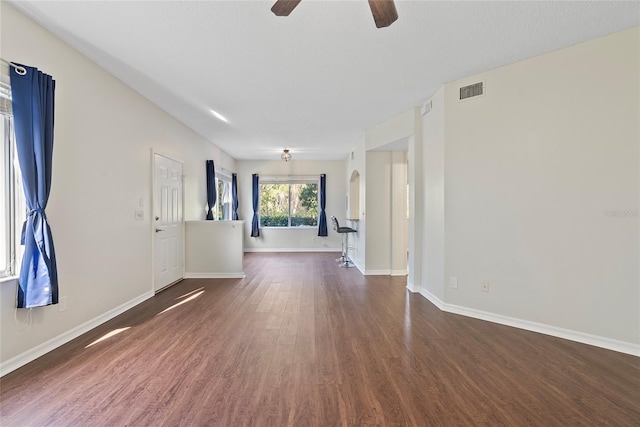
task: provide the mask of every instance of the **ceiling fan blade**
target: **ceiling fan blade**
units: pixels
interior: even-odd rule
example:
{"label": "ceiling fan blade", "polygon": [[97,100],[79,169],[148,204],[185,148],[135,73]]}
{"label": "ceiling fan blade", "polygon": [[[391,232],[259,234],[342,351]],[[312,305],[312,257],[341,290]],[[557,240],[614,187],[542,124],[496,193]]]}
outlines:
{"label": "ceiling fan blade", "polygon": [[380,28],[389,26],[398,19],[397,11],[393,0],[368,0],[375,23],[377,28]]}
{"label": "ceiling fan blade", "polygon": [[276,16],[288,16],[293,10],[300,2],[302,0],[277,0],[272,7],[271,10]]}

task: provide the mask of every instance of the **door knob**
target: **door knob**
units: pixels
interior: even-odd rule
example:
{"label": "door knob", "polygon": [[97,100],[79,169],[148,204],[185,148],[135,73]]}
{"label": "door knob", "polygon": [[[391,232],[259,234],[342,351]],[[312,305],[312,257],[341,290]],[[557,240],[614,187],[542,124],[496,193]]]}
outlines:
{"label": "door knob", "polygon": [[165,230],[157,228],[155,230],[156,233],[165,231]]}

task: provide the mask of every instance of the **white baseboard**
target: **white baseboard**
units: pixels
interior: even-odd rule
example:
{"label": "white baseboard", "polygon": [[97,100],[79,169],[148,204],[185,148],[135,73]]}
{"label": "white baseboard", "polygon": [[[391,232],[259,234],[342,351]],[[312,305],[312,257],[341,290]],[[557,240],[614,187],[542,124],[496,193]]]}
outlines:
{"label": "white baseboard", "polygon": [[595,335],[585,333],[540,323],[516,318],[446,303],[424,289],[420,289],[420,294],[426,298],[442,311],[448,312],[495,323],[539,333],[590,345],[615,351],[640,357],[640,344],[632,343]]}
{"label": "white baseboard", "polygon": [[55,337],[20,354],[4,362],[0,363],[0,377],[1,377],[19,368],[53,350],[89,331],[148,299],[154,296],[154,291],[149,291],[121,305],[98,316],[78,326]]}
{"label": "white baseboard", "polygon": [[365,271],[359,263],[355,260],[351,259],[351,260],[355,266],[360,272],[361,274],[365,275]]}
{"label": "white baseboard", "polygon": [[290,252],[341,252],[341,248],[280,248],[248,248],[244,247],[244,252],[258,252],[267,253]]}
{"label": "white baseboard", "polygon": [[245,278],[245,272],[238,272],[236,273],[185,273],[184,276],[185,279],[211,279],[232,278]]}
{"label": "white baseboard", "polygon": [[413,283],[408,280],[407,279],[407,283],[406,287],[409,291],[413,293],[417,293],[418,291],[418,290]]}
{"label": "white baseboard", "polygon": [[442,311],[448,311],[446,308],[446,304],[441,300],[437,297],[425,289],[420,287],[419,292],[419,293],[431,302]]}
{"label": "white baseboard", "polygon": [[364,276],[365,275],[387,275],[387,276],[391,274],[391,270],[385,269],[381,269],[383,270],[365,270]]}
{"label": "white baseboard", "polygon": [[406,276],[408,271],[404,270],[398,270],[382,269],[380,270],[365,270],[364,275],[377,275],[398,276]]}

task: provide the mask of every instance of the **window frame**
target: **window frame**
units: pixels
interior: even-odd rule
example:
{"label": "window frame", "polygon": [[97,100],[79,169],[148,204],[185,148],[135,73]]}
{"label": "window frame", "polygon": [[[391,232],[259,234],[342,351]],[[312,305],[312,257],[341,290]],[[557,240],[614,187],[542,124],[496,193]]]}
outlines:
{"label": "window frame", "polygon": [[1,80],[0,85],[0,101],[2,105],[0,109],[0,117],[2,121],[3,155],[0,172],[3,176],[4,182],[4,187],[0,196],[4,198],[4,220],[0,226],[4,228],[5,238],[3,242],[5,252],[4,261],[5,267],[0,269],[0,282],[15,278],[19,274],[20,260],[24,249],[20,243],[21,228],[26,216],[26,204],[16,150],[13,117],[11,110],[11,94],[10,85]]}
{"label": "window frame", "polygon": [[[214,212],[214,220],[225,221],[230,221],[232,218],[232,204],[233,204],[231,191],[232,179],[231,175],[223,172],[216,171],[215,177],[216,199],[216,203],[213,210]],[[224,193],[225,184],[227,185],[229,201],[228,203],[227,216],[229,218],[225,218],[224,203],[221,203],[223,199],[223,195],[220,191],[220,183],[223,183],[223,191]]]}
{"label": "window frame", "polygon": [[[315,217],[316,223],[315,225],[292,225],[291,185],[312,184],[316,185],[318,207],[319,205],[320,178],[315,176],[311,177],[275,176],[273,177],[269,177],[261,178],[259,182],[259,206],[260,208],[258,212],[259,226],[261,228],[278,229],[316,229],[318,226],[320,213],[318,209]],[[277,226],[263,225],[262,218],[262,185],[273,185],[275,184],[283,184],[288,186],[287,203],[287,226]]]}

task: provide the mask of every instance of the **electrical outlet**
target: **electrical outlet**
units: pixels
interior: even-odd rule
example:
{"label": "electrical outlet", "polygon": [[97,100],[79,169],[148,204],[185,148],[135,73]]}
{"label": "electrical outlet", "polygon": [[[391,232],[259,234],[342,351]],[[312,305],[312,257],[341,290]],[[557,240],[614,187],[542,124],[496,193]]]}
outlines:
{"label": "electrical outlet", "polygon": [[59,298],[59,312],[62,312],[66,310],[67,308],[67,297],[65,296]]}
{"label": "electrical outlet", "polygon": [[449,282],[449,287],[452,288],[458,288],[458,281],[457,277],[451,276]]}
{"label": "electrical outlet", "polygon": [[482,291],[483,292],[488,293],[489,291],[489,282],[487,281],[483,281],[482,283],[481,281]]}

